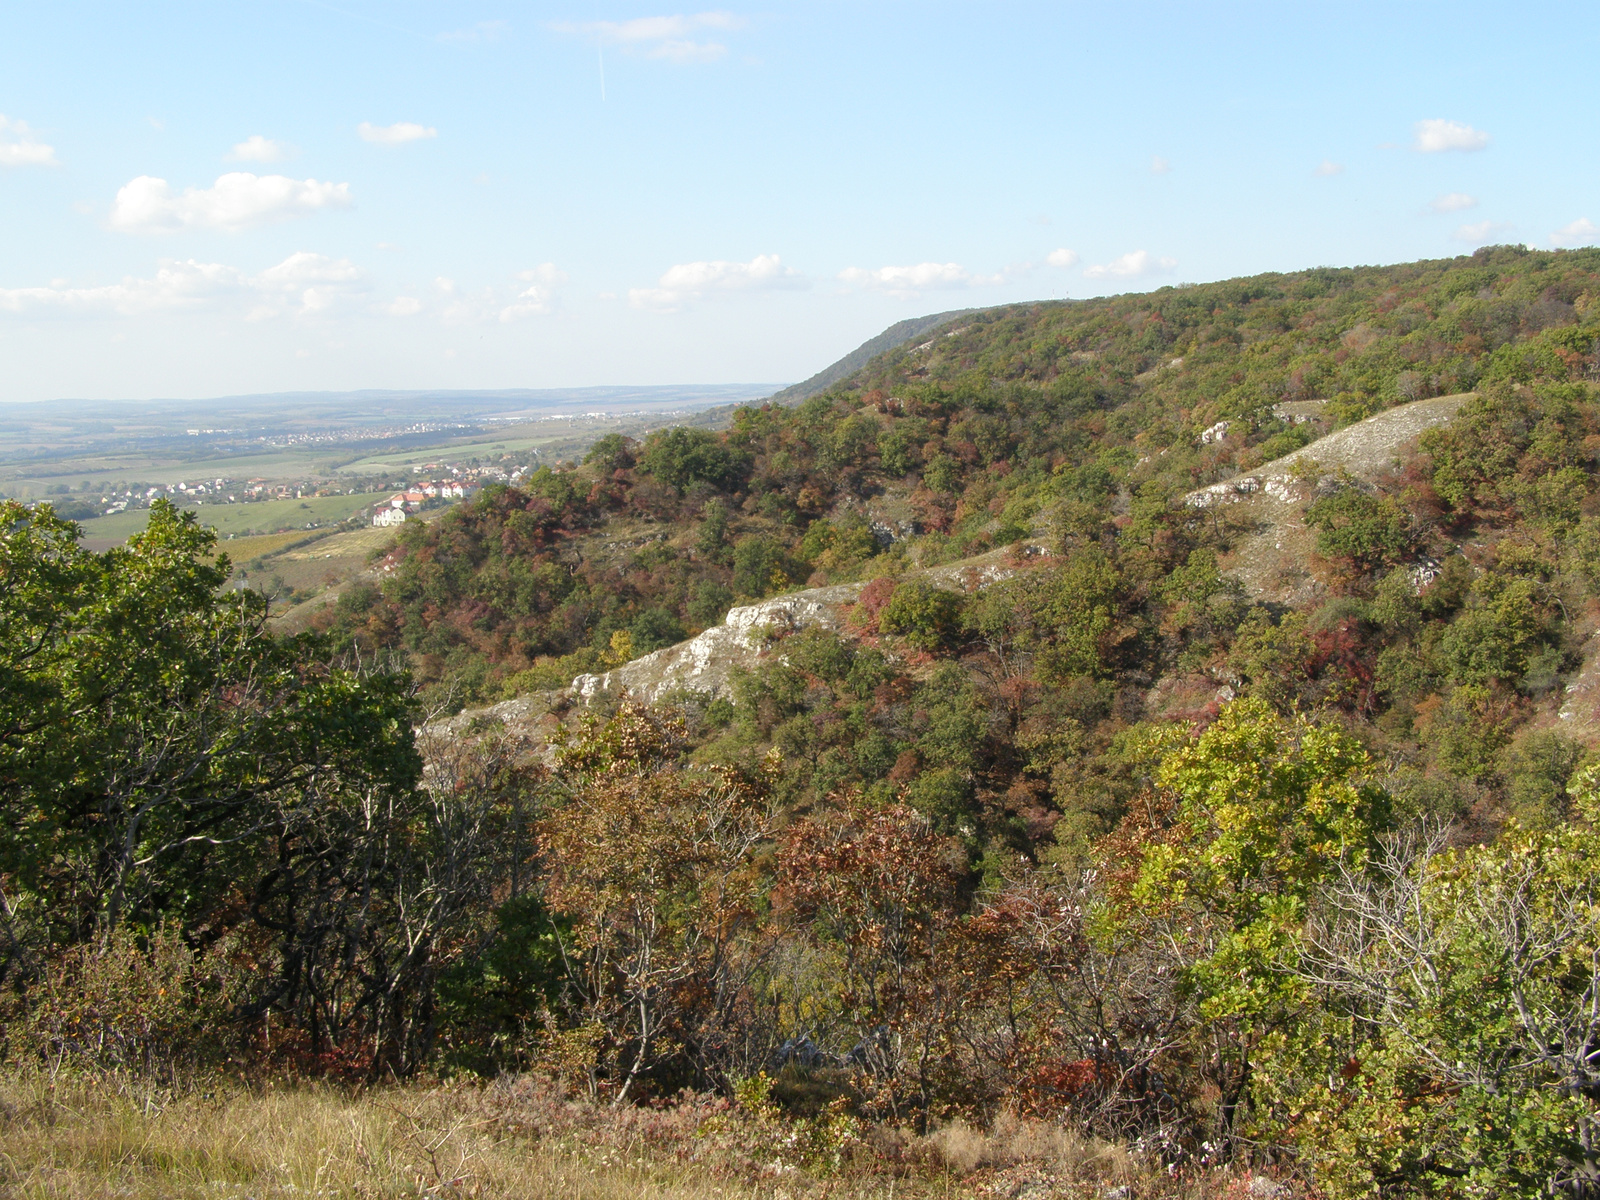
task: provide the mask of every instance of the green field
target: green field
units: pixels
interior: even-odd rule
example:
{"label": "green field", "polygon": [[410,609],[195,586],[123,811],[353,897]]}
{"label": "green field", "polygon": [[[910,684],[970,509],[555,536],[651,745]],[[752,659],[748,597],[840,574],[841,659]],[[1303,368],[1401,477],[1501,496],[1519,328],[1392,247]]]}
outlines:
{"label": "green field", "polygon": [[45,497],[50,486],[65,483],[77,490],[84,481],[101,490],[123,480],[160,484],[213,479],[329,479],[342,475],[396,471],[403,474],[409,467],[441,459],[456,462],[471,458],[491,458],[549,446],[564,454],[576,452],[602,433],[617,430],[633,431],[641,422],[571,418],[521,423],[469,441],[443,435],[432,445],[405,447],[373,453],[352,453],[350,448],[334,444],[262,448],[235,454],[217,453],[213,447],[198,445],[194,449],[205,452],[192,458],[170,449],[154,451],[106,452],[56,456],[41,462],[19,460],[0,464],[0,493],[28,499]]}
{"label": "green field", "polygon": [[[572,422],[551,420],[534,424],[509,427],[495,438],[433,447],[409,448],[389,453],[372,454],[350,462],[340,469],[353,473],[366,473],[407,468],[445,458],[456,461],[472,458],[483,458],[541,448],[570,439],[574,431]],[[596,425],[591,421],[584,428]]]}
{"label": "green field", "polygon": [[[387,498],[391,493],[385,491],[348,495],[269,501],[245,504],[208,504],[186,507],[186,511],[195,511],[201,523],[216,529],[223,538],[301,529],[339,523],[373,503]],[[145,528],[149,510],[141,509],[105,517],[94,518],[80,522],[87,542],[102,545],[117,544]]]}

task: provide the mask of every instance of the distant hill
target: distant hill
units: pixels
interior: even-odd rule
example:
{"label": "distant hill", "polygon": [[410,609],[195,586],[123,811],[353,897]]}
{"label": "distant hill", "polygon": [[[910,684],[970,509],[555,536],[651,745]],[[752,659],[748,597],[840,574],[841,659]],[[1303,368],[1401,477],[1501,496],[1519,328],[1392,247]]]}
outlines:
{"label": "distant hill", "polygon": [[864,343],[850,353],[811,377],[775,393],[770,399],[781,404],[791,404],[825,392],[835,384],[849,377],[880,355],[898,348],[961,317],[982,310],[965,308],[901,321]]}

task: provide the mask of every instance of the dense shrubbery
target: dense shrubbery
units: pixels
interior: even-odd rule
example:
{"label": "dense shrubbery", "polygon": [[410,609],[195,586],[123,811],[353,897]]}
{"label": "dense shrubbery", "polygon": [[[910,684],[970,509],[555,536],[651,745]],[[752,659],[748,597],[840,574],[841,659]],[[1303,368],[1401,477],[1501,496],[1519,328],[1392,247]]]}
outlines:
{"label": "dense shrubbery", "polygon": [[[1433,471],[1381,496],[1350,489],[1321,502],[1322,552],[1338,569],[1359,574],[1404,560],[1437,530],[1484,518],[1529,523],[1582,547],[1599,540],[1580,512],[1593,453],[1584,382],[1600,378],[1592,297],[1600,290],[1600,253],[1535,254],[1503,246],[1462,259],[1397,267],[1310,271],[1079,303],[1004,308],[975,314],[927,348],[890,351],[836,390],[789,408],[740,408],[724,433],[673,428],[635,443],[616,434],[600,441],[578,471],[540,472],[514,489],[494,489],[442,520],[404,530],[383,587],[353,590],[318,621],[341,644],[403,648],[422,685],[467,703],[558,681],[599,665],[618,630],[651,647],[718,621],[729,604],[805,585],[895,573],[1021,540],[1048,514],[1085,534],[1108,522],[1154,549],[1155,519],[1174,495],[1301,446],[1316,426],[1289,424],[1276,407],[1284,401],[1325,400],[1324,422],[1350,420],[1404,400],[1477,388],[1486,396],[1451,432],[1430,437]],[[1226,436],[1201,445],[1197,432],[1226,421]]]}
{"label": "dense shrubbery", "polygon": [[[604,439],[580,469],[542,472],[402,534],[378,585],[347,592],[308,635],[274,638],[249,593],[224,593],[208,536],[163,508],[128,550],[91,556],[47,510],[4,509],[0,660],[0,895],[10,1053],[158,1072],[272,1064],[349,1074],[528,1070],[618,1103],[694,1089],[746,1092],[809,1121],[1043,1118],[1182,1162],[1258,1156],[1308,1173],[1327,1196],[1579,1194],[1597,1164],[1596,780],[1588,749],[1541,715],[1576,664],[1600,583],[1595,336],[1600,254],[1533,255],[1502,249],[1447,264],[1277,277],[1097,302],[978,314],[952,336],[875,361],[854,383],[792,409],[740,409],[728,430]],[[1478,395],[1391,477],[1325,480],[1305,516],[1317,531],[1318,600],[1304,611],[1252,601],[1220,568],[1238,532],[1223,513],[1178,504],[1183,492],[1300,443],[1273,403],[1323,398],[1339,418],[1471,385]],[[742,598],[843,579],[867,580],[842,634],[795,633],[719,700],[691,693],[566,723],[547,758],[483,718],[428,725],[404,675],[371,667],[404,659],[436,707],[548,686],[682,638]],[[1050,543],[995,555],[1006,577],[966,589],[914,570],[1027,538]]]}

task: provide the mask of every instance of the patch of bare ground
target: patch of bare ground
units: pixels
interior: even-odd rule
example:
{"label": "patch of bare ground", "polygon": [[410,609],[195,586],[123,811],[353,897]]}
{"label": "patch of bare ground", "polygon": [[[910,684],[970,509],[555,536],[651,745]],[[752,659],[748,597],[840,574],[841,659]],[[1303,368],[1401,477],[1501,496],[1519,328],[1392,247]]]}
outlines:
{"label": "patch of bare ground", "polygon": [[1303,523],[1304,507],[1321,481],[1342,475],[1370,482],[1391,471],[1424,430],[1452,419],[1470,394],[1460,394],[1412,402],[1392,408],[1321,438],[1295,452],[1250,471],[1190,493],[1184,501],[1193,508],[1218,509],[1227,505],[1227,520],[1244,531],[1224,565],[1257,598],[1297,605],[1313,602],[1321,590],[1308,569],[1315,546],[1315,533]]}

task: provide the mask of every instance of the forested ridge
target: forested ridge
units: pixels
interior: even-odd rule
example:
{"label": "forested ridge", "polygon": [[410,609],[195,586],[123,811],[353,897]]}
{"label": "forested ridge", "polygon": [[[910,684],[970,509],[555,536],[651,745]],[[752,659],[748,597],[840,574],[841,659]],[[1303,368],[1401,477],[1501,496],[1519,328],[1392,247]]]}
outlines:
{"label": "forested ridge", "polygon": [[[964,314],[799,404],[739,408],[724,428],[602,438],[586,456],[402,529],[372,574],[292,635],[274,630],[254,593],[229,590],[215,538],[163,505],[128,548],[90,555],[49,508],[6,503],[0,523],[1,966],[12,1064],[77,1062],[85,1071],[357,1078],[528,1075],[598,1102],[656,1104],[689,1087],[803,1134],[822,1156],[887,1154],[869,1130],[1030,1119],[1127,1147],[1162,1174],[1250,1164],[1313,1196],[1486,1196],[1600,1193],[1600,764],[1592,719],[1566,700],[1600,624],[1600,249],[1546,253],[1496,246],[1462,259],[1278,275]],[[1303,465],[1297,484],[1316,542],[1309,604],[1251,594],[1228,570],[1250,524],[1244,507],[1190,505],[1184,498],[1404,402],[1466,393],[1460,412],[1368,478]],[[733,604],[840,582],[863,583],[840,628],[796,631],[720,695],[681,689],[652,705],[574,702],[566,684],[715,626]],[[484,714],[485,703],[538,694],[549,715],[537,728]],[[923,573],[983,553],[998,568],[958,589]]]}

